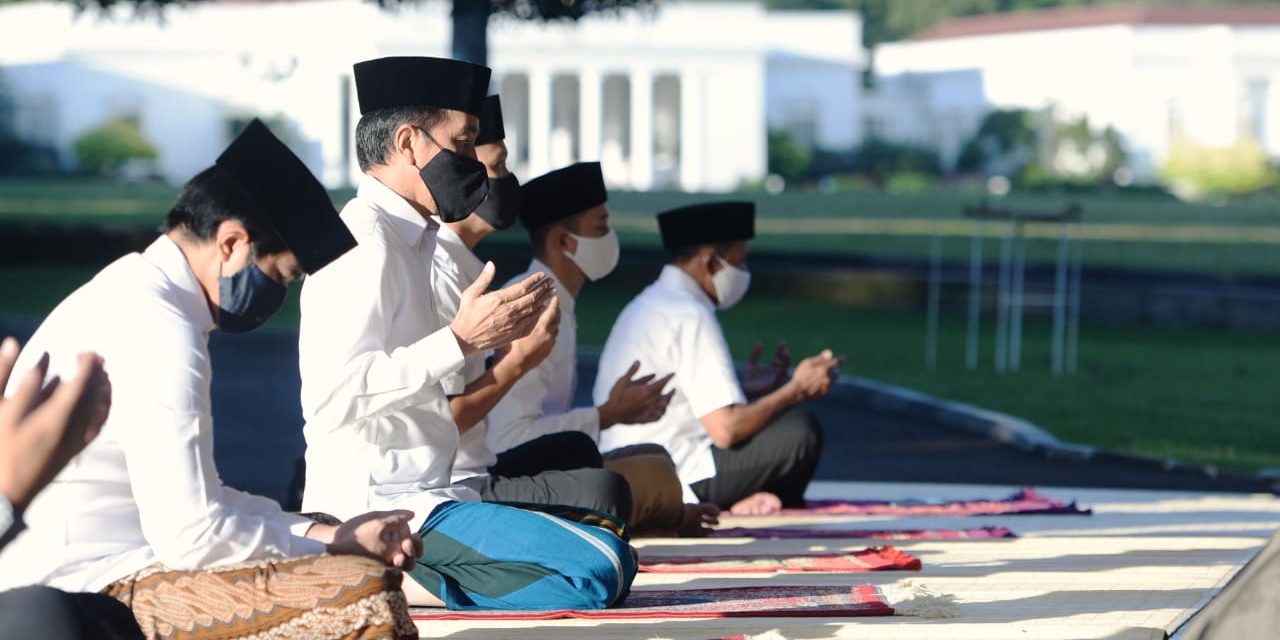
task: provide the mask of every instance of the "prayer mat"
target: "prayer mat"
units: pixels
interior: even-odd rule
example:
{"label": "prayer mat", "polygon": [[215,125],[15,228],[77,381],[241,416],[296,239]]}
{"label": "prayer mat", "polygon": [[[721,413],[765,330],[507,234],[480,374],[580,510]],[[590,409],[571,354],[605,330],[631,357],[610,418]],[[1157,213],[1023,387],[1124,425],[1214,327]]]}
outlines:
{"label": "prayer mat", "polygon": [[764,617],[835,617],[890,616],[894,611],[873,585],[856,586],[766,586],[710,589],[633,591],[625,603],[615,608],[596,610],[517,611],[503,610],[483,610],[455,611],[427,608],[412,608],[413,620],[543,620],[572,618],[589,619],[632,619],[655,618],[682,619]]}
{"label": "prayer mat", "polygon": [[1051,514],[1072,515],[1091,515],[1092,509],[1078,507],[1075,501],[1068,503],[1048,497],[1028,487],[1000,500],[967,500],[936,502],[910,500],[886,501],[808,500],[805,508],[783,509],[778,513],[768,515],[857,515],[880,516],[969,516]]}
{"label": "prayer mat", "polygon": [[702,574],[725,573],[857,572],[900,570],[921,570],[921,560],[890,546],[868,548],[860,551],[834,554],[763,554],[741,555],[667,556],[652,556],[642,553],[639,571],[653,573],[697,573]]}
{"label": "prayer mat", "polygon": [[710,537],[725,538],[788,539],[810,538],[817,539],[876,539],[899,540],[978,539],[1011,538],[1018,537],[1007,527],[987,527],[966,529],[910,530],[868,530],[846,529],[796,528],[758,528],[732,527],[713,530]]}

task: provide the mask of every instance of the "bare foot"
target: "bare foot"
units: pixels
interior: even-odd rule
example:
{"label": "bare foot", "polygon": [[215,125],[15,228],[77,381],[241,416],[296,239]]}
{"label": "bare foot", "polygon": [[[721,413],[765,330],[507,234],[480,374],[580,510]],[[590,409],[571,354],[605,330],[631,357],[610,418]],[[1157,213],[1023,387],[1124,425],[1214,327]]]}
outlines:
{"label": "bare foot", "polygon": [[766,515],[777,513],[781,508],[781,501],[776,495],[766,492],[758,492],[739,501],[731,507],[730,513],[734,515]]}
{"label": "bare foot", "polygon": [[700,503],[683,505],[683,514],[678,534],[683,537],[705,537],[711,533],[710,525],[718,524],[718,516],[721,510],[711,503]]}

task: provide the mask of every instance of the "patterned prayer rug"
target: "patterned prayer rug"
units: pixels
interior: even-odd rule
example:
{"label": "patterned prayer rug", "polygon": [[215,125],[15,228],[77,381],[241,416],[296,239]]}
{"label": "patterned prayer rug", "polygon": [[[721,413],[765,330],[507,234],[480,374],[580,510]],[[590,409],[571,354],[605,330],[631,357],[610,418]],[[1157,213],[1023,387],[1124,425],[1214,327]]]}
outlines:
{"label": "patterned prayer rug", "polygon": [[896,540],[983,539],[1010,538],[1018,537],[1007,527],[988,527],[964,529],[912,530],[878,530],[799,528],[760,528],[732,527],[713,530],[710,537],[725,538],[785,539],[877,539]]}
{"label": "patterned prayer rug", "polygon": [[892,615],[893,610],[873,585],[851,586],[775,586],[682,590],[649,590],[633,591],[625,603],[616,608],[584,611],[561,610],[555,611],[453,611],[425,608],[412,608],[413,620],[542,620],[572,618],[607,619],[669,618],[678,619],[758,617],[851,617]]}
{"label": "patterned prayer rug", "polygon": [[898,501],[809,500],[807,508],[782,509],[780,515],[857,515],[880,516],[969,516],[1051,514],[1072,515],[1088,515],[1092,513],[1091,509],[1077,506],[1075,500],[1069,503],[1048,497],[1029,487],[1021,490],[1004,499],[994,500],[971,500],[936,502],[906,500]]}
{"label": "patterned prayer rug", "polygon": [[890,546],[868,548],[860,551],[834,554],[775,554],[680,556],[652,556],[641,551],[640,571],[655,573],[778,573],[801,572],[854,572],[904,570],[921,570],[921,560]]}

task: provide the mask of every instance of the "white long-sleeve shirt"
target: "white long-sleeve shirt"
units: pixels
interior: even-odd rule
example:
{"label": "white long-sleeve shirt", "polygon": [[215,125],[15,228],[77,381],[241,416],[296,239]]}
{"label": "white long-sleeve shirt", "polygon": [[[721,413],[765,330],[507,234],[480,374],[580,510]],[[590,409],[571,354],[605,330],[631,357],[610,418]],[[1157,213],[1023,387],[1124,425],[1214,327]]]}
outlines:
{"label": "white long-sleeve shirt", "polygon": [[[437,308],[442,324],[447,326],[458,315],[463,291],[478,279],[485,265],[467,246],[462,239],[448,226],[441,226],[438,231],[433,260],[432,280]],[[454,464],[452,480],[456,483],[468,478],[489,474],[487,469],[496,463],[496,457],[486,443],[487,416],[461,434],[458,452]],[[482,376],[486,370],[486,354],[476,353],[466,356],[463,369],[445,377],[441,384],[447,396],[461,395],[469,384]]]}
{"label": "white long-sleeve shirt", "polygon": [[492,451],[503,452],[545,435],[569,431],[582,431],[594,439],[600,438],[599,411],[594,407],[572,408],[577,379],[575,300],[547,265],[534,258],[528,270],[511,281],[517,282],[537,272],[546,273],[555,284],[561,316],[555,344],[550,354],[536,367],[522,376],[495,407],[489,417],[488,442]]}
{"label": "white long-sleeve shirt", "polygon": [[714,476],[716,472],[711,450],[712,441],[701,421],[702,417],[720,408],[745,403],[745,398],[711,300],[688,274],[675,266],[666,265],[657,280],[630,302],[618,317],[602,351],[593,391],[595,402],[600,403],[606,399],[614,383],[636,361],[640,362],[638,375],[675,373],[672,383],[675,392],[664,416],[656,422],[642,425],[617,425],[601,434],[601,449],[607,451],[630,445],[653,442],[662,445],[671,453],[683,485],[685,502],[698,502],[689,485]]}
{"label": "white long-sleeve shirt", "polygon": [[410,525],[418,529],[437,505],[452,500],[479,500],[479,495],[468,488],[451,486],[452,469],[460,438],[440,381],[461,369],[465,361],[455,335],[440,319],[433,299],[431,271],[437,225],[423,218],[407,201],[373,178],[363,177],[356,197],[344,207],[341,216],[357,240],[358,246],[303,282],[299,347],[307,473],[303,502],[304,511],[322,511],[343,519],[371,510],[404,508],[415,512]]}
{"label": "white long-sleeve shirt", "polygon": [[201,569],[250,560],[323,553],[324,544],[302,537],[312,523],[304,518],[283,512],[276,502],[223,486],[213,460],[213,424],[210,399],[211,372],[207,341],[214,323],[207,301],[179,246],[163,235],[142,254],[130,254],[116,261],[58,305],[27,344],[14,371],[28,370],[44,351],[51,353],[50,375],[74,376],[78,354],[92,350],[103,356],[112,385],[112,408],[100,435],[37,496],[23,516],[29,528],[0,554],[0,587],[41,583],[69,591],[96,591],[157,561],[176,569]]}

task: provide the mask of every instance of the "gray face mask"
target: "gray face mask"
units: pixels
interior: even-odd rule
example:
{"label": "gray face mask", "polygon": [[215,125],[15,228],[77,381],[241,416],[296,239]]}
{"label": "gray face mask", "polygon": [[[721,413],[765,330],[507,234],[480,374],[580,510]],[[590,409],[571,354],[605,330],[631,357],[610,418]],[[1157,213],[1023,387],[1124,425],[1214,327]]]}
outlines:
{"label": "gray face mask", "polygon": [[243,333],[258,328],[281,307],[287,292],[286,287],[268,276],[258,268],[255,262],[250,260],[245,268],[230,276],[219,277],[220,301],[218,307],[218,329],[228,333]]}

